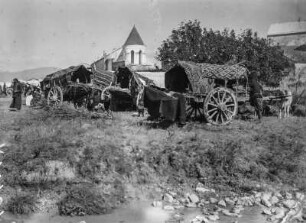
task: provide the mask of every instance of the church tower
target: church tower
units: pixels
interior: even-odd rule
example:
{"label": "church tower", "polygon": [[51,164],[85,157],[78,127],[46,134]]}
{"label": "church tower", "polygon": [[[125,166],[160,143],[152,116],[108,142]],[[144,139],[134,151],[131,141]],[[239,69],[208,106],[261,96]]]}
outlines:
{"label": "church tower", "polygon": [[129,35],[122,48],[123,48],[123,52],[125,59],[125,65],[142,65],[146,64],[146,56],[145,52],[146,48],[142,39],[135,26],[136,25],[134,25]]}

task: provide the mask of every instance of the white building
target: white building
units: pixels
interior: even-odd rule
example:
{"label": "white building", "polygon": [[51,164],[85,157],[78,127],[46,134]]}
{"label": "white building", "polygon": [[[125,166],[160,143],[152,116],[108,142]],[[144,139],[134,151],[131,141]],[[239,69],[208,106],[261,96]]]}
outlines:
{"label": "white building", "polygon": [[295,65],[295,76],[301,79],[306,79],[306,21],[299,21],[295,22],[291,22],[281,23],[272,24],[269,28],[267,37],[273,45],[279,45],[284,51],[285,55],[294,61]]}
{"label": "white building", "polygon": [[123,45],[110,53],[104,53],[102,58],[92,64],[99,70],[114,71],[119,67],[129,66],[133,69],[138,70],[138,69],[142,70],[146,70],[155,69],[155,65],[148,63],[146,56],[146,46],[143,41],[140,35],[135,26],[134,26],[131,31],[128,37]]}

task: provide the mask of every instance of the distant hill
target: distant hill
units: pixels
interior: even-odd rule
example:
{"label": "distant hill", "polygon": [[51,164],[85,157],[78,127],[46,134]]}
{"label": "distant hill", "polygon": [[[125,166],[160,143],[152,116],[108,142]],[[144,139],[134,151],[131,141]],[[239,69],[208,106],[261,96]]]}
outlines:
{"label": "distant hill", "polygon": [[42,79],[47,75],[59,70],[60,70],[60,68],[50,67],[40,67],[42,68],[38,68],[21,71],[15,72],[4,71],[0,71],[0,82],[10,82],[13,78],[17,78],[23,80],[28,80],[32,78]]}

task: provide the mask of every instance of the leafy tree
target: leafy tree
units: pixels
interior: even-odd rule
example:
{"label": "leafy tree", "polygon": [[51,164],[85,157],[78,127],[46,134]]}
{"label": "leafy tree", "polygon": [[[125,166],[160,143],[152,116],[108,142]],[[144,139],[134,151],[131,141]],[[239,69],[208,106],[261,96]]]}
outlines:
{"label": "leafy tree", "polygon": [[290,67],[290,61],[284,54],[283,50],[278,46],[272,46],[267,39],[258,37],[257,33],[249,29],[245,30],[241,34],[237,35],[234,30],[225,29],[221,32],[210,29],[202,28],[199,21],[195,20],[184,23],[181,23],[178,28],[172,30],[171,34],[168,39],[164,40],[162,44],[158,49],[157,58],[167,67],[174,65],[177,60],[193,61],[199,63],[226,64],[243,62],[250,72],[251,71],[259,70],[261,74],[259,79],[269,85],[276,86],[279,82],[286,74],[283,72],[285,68]]}

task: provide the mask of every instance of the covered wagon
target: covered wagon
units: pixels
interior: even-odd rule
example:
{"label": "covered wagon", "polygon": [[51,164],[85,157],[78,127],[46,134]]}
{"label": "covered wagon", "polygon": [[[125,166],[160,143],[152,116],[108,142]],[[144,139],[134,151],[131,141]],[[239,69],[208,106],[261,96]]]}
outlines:
{"label": "covered wagon", "polygon": [[193,116],[204,116],[209,123],[216,125],[223,125],[229,123],[237,113],[238,109],[238,104],[248,100],[248,89],[247,78],[248,70],[243,66],[238,64],[232,65],[221,65],[202,63],[198,63],[183,61],[178,61],[176,65],[167,71],[165,75],[165,86],[168,90],[182,93],[185,95],[187,103],[187,118]]}

